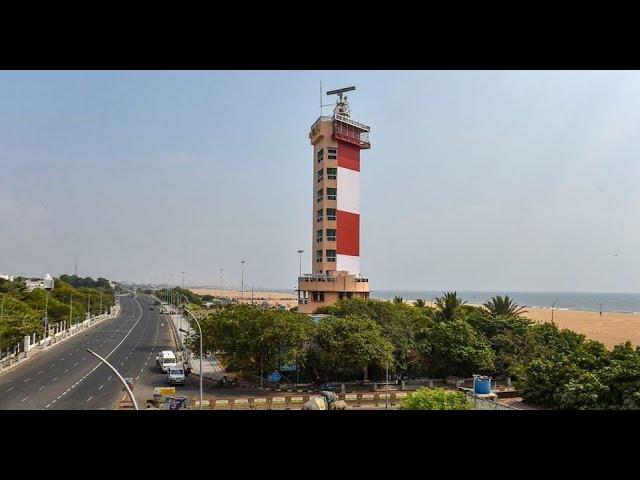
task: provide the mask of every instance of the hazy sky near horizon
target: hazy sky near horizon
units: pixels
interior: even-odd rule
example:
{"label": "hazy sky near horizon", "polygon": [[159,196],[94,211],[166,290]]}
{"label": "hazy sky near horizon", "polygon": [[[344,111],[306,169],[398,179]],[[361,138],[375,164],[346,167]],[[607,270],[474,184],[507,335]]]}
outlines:
{"label": "hazy sky near horizon", "polygon": [[371,149],[362,153],[361,186],[361,269],[370,277],[373,290],[447,290],[640,292],[640,72],[628,71],[105,71],[4,71],[0,73],[0,273],[35,275],[73,273],[75,255],[79,256],[79,275],[145,282],[159,276],[180,284],[182,270],[188,285],[217,285],[223,267],[225,285],[240,285],[241,259],[245,259],[245,286],[293,289],[298,272],[298,249],[304,249],[303,270],[311,270],[312,154],[307,131],[319,114],[319,81],[326,90],[354,84],[359,88],[349,96],[353,118],[371,125]]}

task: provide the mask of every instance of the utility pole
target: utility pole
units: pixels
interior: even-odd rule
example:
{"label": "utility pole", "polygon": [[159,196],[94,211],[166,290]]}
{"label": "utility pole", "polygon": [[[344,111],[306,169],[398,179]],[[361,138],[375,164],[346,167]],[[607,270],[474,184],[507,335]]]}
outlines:
{"label": "utility pole", "polygon": [[241,296],[243,300],[244,298],[244,268],[245,260],[242,260],[241,263],[242,268],[241,285]]}
{"label": "utility pole", "polygon": [[70,301],[69,325],[71,326],[72,322],[72,314],[73,296],[73,292],[71,292]]}
{"label": "utility pole", "polygon": [[78,271],[78,258],[76,254],[75,259],[74,275],[77,277]]}
{"label": "utility pole", "polygon": [[103,293],[101,289],[100,294],[100,310],[99,312],[101,316],[102,313],[102,297]]}
{"label": "utility pole", "polygon": [[223,287],[223,273],[224,269],[222,268],[219,269],[220,273],[220,297],[224,296],[223,295],[222,291]]}
{"label": "utility pole", "polygon": [[554,314],[555,306],[556,302],[560,299],[556,299],[552,304],[551,313],[551,323],[554,324]]}
{"label": "utility pole", "polygon": [[185,272],[184,271],[180,273],[182,273],[182,288],[184,291],[185,285],[184,280],[184,276]]}

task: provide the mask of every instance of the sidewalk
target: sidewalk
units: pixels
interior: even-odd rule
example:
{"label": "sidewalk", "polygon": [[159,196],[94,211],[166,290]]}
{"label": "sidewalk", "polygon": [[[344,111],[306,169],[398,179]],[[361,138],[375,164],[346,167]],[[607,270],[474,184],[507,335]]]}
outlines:
{"label": "sidewalk", "polygon": [[[183,314],[175,307],[162,303],[162,307],[171,313],[164,314],[171,319],[171,323],[176,341],[178,351],[184,351],[184,344],[187,334],[179,331],[181,328],[188,331],[191,334],[198,336],[198,332],[192,328]],[[209,356],[205,355],[202,361],[203,378],[213,380],[217,380],[223,376],[225,371],[213,354]],[[200,360],[196,357],[197,352],[186,351],[186,356],[191,365],[192,371],[195,375],[200,375]]]}

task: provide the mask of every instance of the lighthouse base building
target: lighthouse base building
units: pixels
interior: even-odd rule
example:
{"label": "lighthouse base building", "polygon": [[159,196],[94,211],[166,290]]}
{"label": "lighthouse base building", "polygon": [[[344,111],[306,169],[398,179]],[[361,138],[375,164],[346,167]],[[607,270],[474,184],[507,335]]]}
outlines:
{"label": "lighthouse base building", "polygon": [[312,273],[298,277],[298,311],[302,313],[312,313],[322,306],[332,305],[340,299],[355,298],[369,299],[369,280],[360,273],[360,151],[370,148],[369,137],[370,128],[351,119],[347,98],[343,93],[355,87],[333,91],[339,96],[332,116],[321,116],[312,126],[309,136],[313,149],[313,180]]}

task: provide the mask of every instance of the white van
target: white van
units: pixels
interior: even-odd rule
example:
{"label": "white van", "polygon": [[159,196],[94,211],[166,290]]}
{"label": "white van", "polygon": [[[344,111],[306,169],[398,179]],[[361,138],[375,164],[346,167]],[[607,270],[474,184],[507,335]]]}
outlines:
{"label": "white van", "polygon": [[169,384],[172,385],[185,385],[185,373],[182,364],[175,365],[177,366],[172,366],[168,369],[167,378]]}
{"label": "white van", "polygon": [[162,372],[167,373],[171,367],[176,367],[177,361],[175,354],[171,351],[161,351],[156,357],[156,362],[157,366],[161,368]]}

